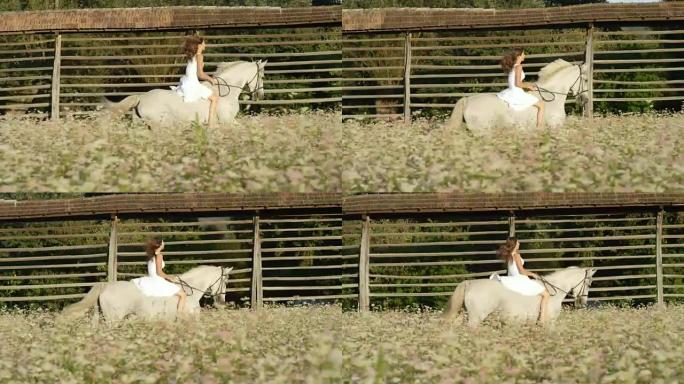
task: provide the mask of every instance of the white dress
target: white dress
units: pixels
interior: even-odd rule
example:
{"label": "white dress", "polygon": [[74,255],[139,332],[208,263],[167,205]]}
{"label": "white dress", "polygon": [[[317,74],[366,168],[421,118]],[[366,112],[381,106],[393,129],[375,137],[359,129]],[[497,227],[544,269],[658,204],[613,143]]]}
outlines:
{"label": "white dress", "polygon": [[202,99],[207,99],[212,93],[212,89],[209,88],[200,83],[197,74],[197,64],[196,57],[194,57],[188,61],[185,75],[180,80],[180,84],[177,86],[171,86],[170,88],[178,93],[182,97],[185,102],[193,102]]}
{"label": "white dress", "polygon": [[[512,259],[508,264],[508,276],[499,276],[496,272],[489,277],[491,279],[500,281],[505,287],[520,294],[528,296],[533,296],[541,294],[545,289],[542,284],[520,273],[515,263]],[[521,258],[521,261],[524,265],[524,259]]]}
{"label": "white dress", "polygon": [[[537,103],[539,99],[532,95],[527,93],[521,88],[517,87],[515,84],[515,71],[513,68],[508,75],[508,88],[498,93],[497,96],[501,99],[507,102],[511,109],[518,111],[523,110]],[[525,73],[521,69],[521,82],[525,77]]]}
{"label": "white dress", "polygon": [[[157,296],[155,297],[172,296],[180,291],[180,287],[157,275],[156,270],[155,258],[150,258],[147,263],[148,275],[130,280],[142,291],[142,293],[147,296]],[[162,268],[166,265],[162,260]]]}

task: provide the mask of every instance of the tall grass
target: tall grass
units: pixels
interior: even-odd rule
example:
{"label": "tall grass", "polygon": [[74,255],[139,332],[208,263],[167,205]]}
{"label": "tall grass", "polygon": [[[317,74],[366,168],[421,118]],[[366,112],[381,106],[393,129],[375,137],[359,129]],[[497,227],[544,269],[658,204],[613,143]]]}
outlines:
{"label": "tall grass", "polygon": [[117,120],[100,116],[78,120],[71,119],[60,123],[12,118],[0,119],[0,191],[103,192],[215,191],[220,192],[285,192],[340,191],[338,144],[341,132],[340,114],[313,112],[298,114],[243,116],[233,123],[210,129],[195,123],[149,129],[144,124],[124,119]]}

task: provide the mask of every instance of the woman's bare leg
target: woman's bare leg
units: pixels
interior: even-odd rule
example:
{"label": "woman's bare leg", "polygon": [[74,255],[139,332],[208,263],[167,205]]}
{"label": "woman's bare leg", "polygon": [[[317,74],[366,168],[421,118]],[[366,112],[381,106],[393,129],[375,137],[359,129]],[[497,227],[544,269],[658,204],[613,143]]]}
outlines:
{"label": "woman's bare leg", "polygon": [[215,126],[217,102],[218,101],[218,97],[215,92],[209,97],[210,103],[208,122],[208,125],[211,127]]}
{"label": "woman's bare leg", "polygon": [[538,129],[542,126],[543,122],[544,106],[544,102],[540,100],[540,101],[535,104],[535,105],[538,109],[537,114],[537,121],[536,125]]}
{"label": "woman's bare leg", "polygon": [[183,312],[185,308],[185,304],[186,294],[181,290],[175,295],[179,297],[179,298],[177,306],[177,313],[181,313]]}
{"label": "woman's bare leg", "polygon": [[549,294],[546,290],[540,295],[541,297],[540,311],[539,322],[542,324],[546,324],[548,315],[548,307]]}

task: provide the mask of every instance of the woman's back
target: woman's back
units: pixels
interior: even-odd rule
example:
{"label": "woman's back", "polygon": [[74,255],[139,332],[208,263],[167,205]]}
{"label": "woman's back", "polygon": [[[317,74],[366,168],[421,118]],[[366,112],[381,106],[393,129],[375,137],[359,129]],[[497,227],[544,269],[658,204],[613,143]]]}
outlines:
{"label": "woman's back", "polygon": [[[508,75],[508,87],[511,88],[518,88],[516,87],[515,76],[515,65],[511,70]],[[521,81],[525,78],[525,74],[522,70],[522,67],[521,69]],[[518,65],[520,64],[515,64]]]}
{"label": "woman's back", "polygon": [[[515,276],[520,275],[519,269],[518,268],[514,260],[512,259],[510,260],[509,261],[507,266],[508,272],[508,276]],[[523,265],[524,263],[524,261],[521,256],[521,261]]]}
{"label": "woman's back", "polygon": [[192,81],[193,80],[199,82],[197,75],[197,64],[196,57],[193,57],[192,59],[188,61],[186,68],[186,72],[185,74],[186,78]]}
{"label": "woman's back", "polygon": [[[151,277],[158,277],[158,275],[156,269],[156,256],[148,259],[147,265],[148,275]],[[164,268],[164,261],[162,261],[162,268]]]}

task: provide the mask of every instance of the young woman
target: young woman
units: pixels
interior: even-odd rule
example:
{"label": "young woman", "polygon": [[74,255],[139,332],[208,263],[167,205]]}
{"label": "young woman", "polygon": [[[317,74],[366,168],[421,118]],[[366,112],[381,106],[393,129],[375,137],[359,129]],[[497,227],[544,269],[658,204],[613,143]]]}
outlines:
{"label": "young woman", "polygon": [[142,291],[143,295],[157,297],[174,296],[178,296],[177,312],[182,313],[186,296],[179,286],[171,282],[172,276],[162,272],[165,265],[161,251],[164,249],[164,242],[151,238],[146,241],[145,249],[147,256],[147,265],[148,275],[130,280]]}
{"label": "young woman", "polygon": [[183,49],[183,53],[188,61],[185,74],[180,80],[180,85],[170,87],[180,95],[185,102],[193,102],[202,99],[206,99],[210,100],[208,123],[211,127],[215,126],[216,105],[218,100],[218,95],[216,91],[201,84],[199,80],[205,80],[209,82],[213,85],[217,84],[217,80],[206,74],[203,70],[204,61],[203,57],[203,53],[206,47],[204,39],[199,36],[191,36],[186,39]]}
{"label": "young woman", "polygon": [[543,122],[544,102],[532,95],[525,92],[524,88],[532,90],[538,89],[534,84],[521,81],[525,78],[525,74],[522,68],[522,63],[525,59],[525,54],[522,49],[517,48],[502,57],[501,64],[503,71],[508,74],[508,88],[498,93],[497,96],[508,103],[511,108],[515,110],[523,110],[531,106],[537,107],[537,120],[536,125],[539,129]]}
{"label": "young woman", "polygon": [[509,237],[506,242],[499,247],[497,254],[507,265],[508,275],[504,276],[493,275],[491,278],[497,279],[507,288],[520,294],[527,296],[532,296],[539,295],[541,298],[539,323],[546,323],[548,310],[547,305],[549,298],[549,294],[544,286],[530,279],[532,277],[539,279],[538,275],[525,269],[523,265],[524,261],[520,255],[519,250],[519,241],[514,237]]}

